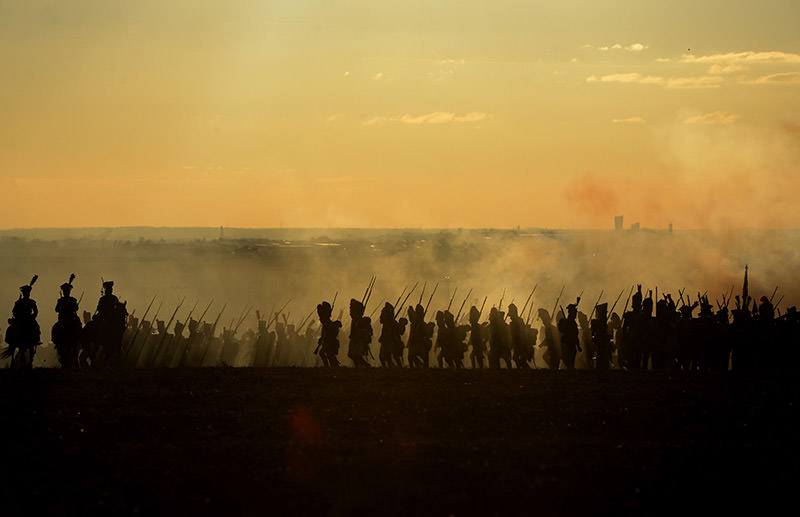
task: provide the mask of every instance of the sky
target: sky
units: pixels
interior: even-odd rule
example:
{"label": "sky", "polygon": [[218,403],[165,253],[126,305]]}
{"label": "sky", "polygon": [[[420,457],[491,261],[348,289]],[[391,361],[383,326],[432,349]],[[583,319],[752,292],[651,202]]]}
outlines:
{"label": "sky", "polygon": [[96,226],[381,227],[488,227],[611,228],[614,214],[652,228],[800,228],[800,68],[800,1],[685,0],[435,1],[234,0],[0,1],[0,228]]}

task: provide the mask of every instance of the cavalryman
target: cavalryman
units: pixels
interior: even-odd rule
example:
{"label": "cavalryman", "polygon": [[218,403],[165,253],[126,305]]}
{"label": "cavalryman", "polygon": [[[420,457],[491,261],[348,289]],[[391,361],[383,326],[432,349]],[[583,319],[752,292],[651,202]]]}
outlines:
{"label": "cavalryman", "polygon": [[8,319],[9,326],[6,333],[5,340],[9,347],[3,355],[12,359],[12,367],[31,370],[35,353],[35,347],[41,344],[40,337],[40,328],[36,319],[38,315],[38,309],[35,301],[30,296],[33,284],[37,281],[38,275],[34,275],[30,283],[19,288],[21,293],[12,310],[12,318]]}
{"label": "cavalryman", "polygon": [[59,318],[52,328],[51,337],[57,351],[62,368],[69,369],[75,369],[79,367],[78,356],[82,324],[77,313],[79,309],[78,300],[70,295],[75,274],[71,274],[68,282],[60,286],[62,295],[57,302],[55,309]]}

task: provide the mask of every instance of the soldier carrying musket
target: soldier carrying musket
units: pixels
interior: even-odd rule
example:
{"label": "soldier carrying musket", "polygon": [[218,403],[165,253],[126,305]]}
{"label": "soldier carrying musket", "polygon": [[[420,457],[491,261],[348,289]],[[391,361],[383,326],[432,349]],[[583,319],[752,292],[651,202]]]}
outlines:
{"label": "soldier carrying musket", "polygon": [[576,303],[567,305],[567,316],[559,321],[557,326],[560,333],[560,338],[562,358],[567,370],[573,370],[575,367],[575,360],[577,353],[582,351],[580,345],[578,325],[576,320],[578,315],[578,305],[580,301],[580,297],[578,297]]}
{"label": "soldier carrying musket", "polygon": [[319,317],[321,328],[321,332],[316,352],[326,367],[338,367],[340,363],[338,362],[339,343],[338,334],[342,324],[340,320],[332,320],[333,306],[325,300],[322,303],[317,305],[317,313]]}
{"label": "soldier carrying musket", "polygon": [[371,294],[376,279],[373,276],[361,301],[354,299],[350,299],[349,311],[351,318],[351,324],[349,338],[348,356],[353,362],[355,367],[368,367],[369,363],[366,358],[371,355],[370,344],[372,340],[373,332],[370,317],[364,316],[367,303]]}

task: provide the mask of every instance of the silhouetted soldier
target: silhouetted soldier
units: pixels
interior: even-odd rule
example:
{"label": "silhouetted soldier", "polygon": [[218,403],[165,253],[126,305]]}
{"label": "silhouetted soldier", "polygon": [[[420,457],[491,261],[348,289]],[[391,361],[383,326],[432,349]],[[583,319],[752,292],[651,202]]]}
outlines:
{"label": "silhouetted soldier", "polygon": [[501,369],[501,360],[505,361],[507,370],[512,368],[512,362],[509,329],[505,322],[505,313],[493,307],[490,311],[489,318],[490,339],[489,362],[490,368]]}
{"label": "silhouetted soldier", "polygon": [[11,367],[27,370],[32,368],[36,347],[41,344],[40,337],[40,328],[36,319],[38,315],[38,309],[35,301],[30,296],[33,284],[37,281],[38,275],[34,275],[29,285],[20,286],[21,293],[12,310],[12,318],[8,319],[9,326],[6,332],[5,340],[9,347],[3,354],[3,358],[11,357]]}
{"label": "silhouetted soldier", "polygon": [[471,347],[470,357],[472,368],[485,368],[485,363],[486,345],[487,337],[484,331],[484,326],[479,323],[480,312],[473,304],[469,311],[470,334],[469,339],[469,343]]}
{"label": "silhouetted soldier", "polygon": [[540,308],[538,311],[538,315],[543,325],[541,330],[542,340],[540,347],[545,349],[543,358],[549,369],[554,370],[558,370],[561,359],[561,352],[559,338],[557,329],[552,323],[550,315],[546,309]]}
{"label": "silhouetted soldier", "polygon": [[562,358],[567,370],[573,370],[575,367],[575,359],[578,352],[582,351],[579,341],[579,331],[576,319],[578,314],[577,305],[580,301],[579,297],[575,304],[567,304],[567,317],[561,319],[558,323],[562,353]]}
{"label": "silhouetted soldier", "polygon": [[509,331],[510,342],[513,355],[513,360],[518,368],[528,369],[531,366],[527,363],[531,360],[530,353],[530,348],[527,341],[525,333],[525,323],[519,315],[517,306],[512,303],[508,305]]}
{"label": "silhouetted soldier", "polygon": [[382,366],[385,367],[393,366],[393,358],[397,345],[396,341],[400,339],[399,330],[399,326],[394,314],[395,310],[391,303],[386,302],[380,313],[379,320],[381,327],[381,333],[378,340],[380,344],[379,353],[379,359]]}
{"label": "silhouetted soldier", "polygon": [[342,326],[342,322],[338,320],[332,321],[332,306],[326,301],[323,302],[317,306],[317,313],[321,324],[320,337],[318,341],[318,346],[316,351],[323,363],[327,367],[339,367],[338,354],[340,345],[338,337],[338,333]]}
{"label": "silhouetted soldier", "polygon": [[95,326],[93,330],[93,337],[100,348],[99,353],[104,353],[106,363],[113,365],[119,365],[123,337],[128,314],[125,303],[120,302],[117,296],[113,294],[113,281],[103,281],[103,294],[99,300],[93,319]]}
{"label": "silhouetted soldier", "polygon": [[427,368],[429,363],[429,355],[432,344],[433,326],[425,323],[425,309],[421,304],[417,304],[416,307],[409,306],[408,311],[409,330],[408,345],[408,359],[409,367],[420,367]]}
{"label": "silhouetted soldier", "polygon": [[80,318],[77,314],[79,309],[78,300],[70,295],[75,274],[71,274],[68,283],[64,283],[60,287],[62,295],[57,302],[55,309],[58,315],[57,322],[52,326],[51,337],[58,355],[61,366],[66,369],[75,369],[79,368],[78,356],[82,326]]}
{"label": "silhouetted soldier", "polygon": [[608,304],[604,303],[596,306],[596,318],[591,320],[590,324],[593,342],[597,356],[597,363],[596,368],[599,370],[607,370],[610,366],[611,340],[607,322],[607,312]]}
{"label": "silhouetted soldier", "polygon": [[373,332],[370,318],[364,316],[365,306],[359,301],[351,298],[350,306],[351,325],[349,339],[348,356],[357,367],[365,367],[369,366],[367,358],[371,353],[370,348]]}

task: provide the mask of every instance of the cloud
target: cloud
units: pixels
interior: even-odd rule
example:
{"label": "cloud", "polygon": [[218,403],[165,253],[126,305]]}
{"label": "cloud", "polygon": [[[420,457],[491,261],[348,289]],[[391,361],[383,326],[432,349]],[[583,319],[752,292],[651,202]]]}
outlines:
{"label": "cloud", "polygon": [[709,88],[717,88],[724,79],[718,76],[678,77],[665,78],[660,76],[645,76],[639,73],[634,72],[630,73],[612,74],[599,77],[594,75],[587,77],[586,82],[593,82],[633,84],[655,85],[673,89],[682,88],[686,89]]}
{"label": "cloud", "polygon": [[746,67],[740,64],[732,63],[734,64],[714,64],[708,69],[708,73],[712,75],[724,75],[746,70]]}
{"label": "cloud", "polygon": [[760,77],[751,81],[744,81],[748,84],[800,84],[800,72],[785,72],[781,73],[776,73]]}
{"label": "cloud", "polygon": [[684,124],[731,124],[740,118],[738,115],[728,113],[721,111],[716,111],[710,113],[694,116],[684,119]]}
{"label": "cloud", "polygon": [[668,78],[665,88],[682,89],[718,88],[724,80],[722,77],[716,76],[702,76],[698,77],[682,77]]}
{"label": "cloud", "polygon": [[465,60],[463,59],[444,59],[442,60],[438,60],[437,59],[436,64],[440,65],[444,65],[465,64]]}
{"label": "cloud", "polygon": [[640,52],[650,47],[648,45],[636,42],[628,45],[623,45],[618,43],[611,45],[600,46],[596,46],[589,44],[583,45],[583,48],[597,50],[602,52],[606,52],[614,50],[622,50],[632,52]]}
{"label": "cloud", "polygon": [[398,122],[411,125],[430,124],[462,123],[479,122],[493,117],[491,114],[482,112],[470,112],[463,115],[458,115],[451,112],[432,112],[427,114],[417,115],[405,114],[398,117],[389,117],[379,116],[368,119],[362,124],[367,125],[373,125],[384,122]]}
{"label": "cloud", "polygon": [[351,74],[351,72],[347,71],[345,71],[343,75],[345,77],[349,77]]}
{"label": "cloud", "polygon": [[691,63],[710,63],[733,64],[774,64],[778,63],[789,64],[800,64],[800,54],[798,54],[776,51],[758,52],[754,51],[746,51],[742,52],[732,52],[720,54],[715,54],[703,56],[698,56],[691,54],[684,54],[681,59],[682,62]]}
{"label": "cloud", "polygon": [[383,79],[384,75],[382,72],[379,72],[375,74],[373,78],[374,80],[378,81]]}
{"label": "cloud", "polygon": [[648,84],[663,85],[665,81],[664,77],[654,76],[643,76],[641,73],[632,73],[611,74],[599,77],[592,75],[587,78],[587,82],[613,82],[631,84]]}
{"label": "cloud", "polygon": [[614,123],[644,123],[645,119],[639,116],[633,116],[635,117],[622,118],[612,119],[613,124]]}

